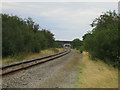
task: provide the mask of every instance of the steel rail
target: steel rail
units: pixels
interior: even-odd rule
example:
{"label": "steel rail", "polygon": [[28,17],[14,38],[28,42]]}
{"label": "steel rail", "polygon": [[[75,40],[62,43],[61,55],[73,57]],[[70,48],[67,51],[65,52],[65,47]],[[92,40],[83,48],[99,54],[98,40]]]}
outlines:
{"label": "steel rail", "polygon": [[63,51],[55,54],[50,55],[37,58],[33,59],[27,60],[20,62],[15,63],[1,67],[0,69],[4,70],[5,69],[10,68],[8,67],[12,67],[23,64],[35,61],[40,60],[54,56],[61,54],[67,51]]}
{"label": "steel rail", "polygon": [[[23,70],[37,65],[50,61],[63,56],[71,52],[71,50],[67,50],[54,54],[50,55],[37,58],[25,61],[19,62],[17,63],[4,66],[1,68],[3,72],[7,69],[13,68],[17,66],[23,65],[27,64],[26,65],[30,63],[32,63],[37,61],[41,61],[39,62],[38,62],[37,63],[26,66],[25,67],[17,68],[14,70],[14,69],[10,71],[8,70],[9,71],[1,74],[0,75],[1,76],[3,76],[8,75],[12,73],[16,73],[15,72]],[[43,59],[47,59],[48,60],[46,60]],[[44,61],[43,61],[41,60],[45,60]]]}

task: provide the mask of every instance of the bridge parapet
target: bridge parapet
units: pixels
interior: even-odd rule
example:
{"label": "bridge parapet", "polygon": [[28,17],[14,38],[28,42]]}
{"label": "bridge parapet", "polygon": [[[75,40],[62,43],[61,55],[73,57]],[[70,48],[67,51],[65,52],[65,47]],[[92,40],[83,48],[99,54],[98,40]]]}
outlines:
{"label": "bridge parapet", "polygon": [[65,44],[68,44],[72,46],[72,41],[61,41],[57,40],[56,42],[61,43],[61,45],[63,48]]}

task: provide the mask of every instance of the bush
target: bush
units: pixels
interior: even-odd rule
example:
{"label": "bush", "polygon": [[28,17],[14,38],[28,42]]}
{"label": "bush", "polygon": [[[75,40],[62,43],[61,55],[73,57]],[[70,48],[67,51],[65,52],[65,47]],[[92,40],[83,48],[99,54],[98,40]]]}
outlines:
{"label": "bush", "polygon": [[100,17],[95,19],[96,20],[90,25],[95,28],[92,30],[93,31],[84,35],[84,41],[83,39],[84,45],[84,49],[89,52],[93,56],[91,57],[98,58],[105,61],[105,62],[113,65],[114,66],[118,66],[118,61],[120,61],[119,58],[120,58],[120,54],[118,53],[120,49],[120,47],[117,45],[120,45],[120,36],[118,35],[119,31],[118,26],[120,29],[120,26],[117,25],[120,24],[120,17],[114,12],[116,11],[111,12],[111,11],[104,13],[104,15],[100,15]]}
{"label": "bush", "polygon": [[72,42],[72,47],[78,50],[79,50],[82,45],[82,41],[79,39],[74,39]]}
{"label": "bush", "polygon": [[54,47],[54,41],[55,43],[54,36],[50,31],[44,29],[40,30],[39,29],[39,25],[35,23],[32,19],[33,18],[24,19],[20,18],[17,16],[12,16],[5,14],[1,14],[2,16],[2,37],[3,35],[2,40],[2,56],[4,57],[9,56],[13,55],[12,56],[20,53],[31,52],[35,53],[39,52],[43,49],[51,48]]}

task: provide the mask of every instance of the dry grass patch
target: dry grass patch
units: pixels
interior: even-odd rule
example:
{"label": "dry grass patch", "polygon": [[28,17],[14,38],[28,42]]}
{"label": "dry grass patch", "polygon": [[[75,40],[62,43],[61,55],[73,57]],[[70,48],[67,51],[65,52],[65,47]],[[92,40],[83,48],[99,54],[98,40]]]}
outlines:
{"label": "dry grass patch", "polygon": [[9,57],[5,58],[2,60],[2,64],[9,64],[14,62],[23,61],[24,60],[36,58],[48,55],[56,53],[63,51],[63,49],[61,48],[54,48],[56,49],[52,48],[54,49],[43,50],[39,53],[26,53],[22,55],[18,55],[17,57]]}
{"label": "dry grass patch", "polygon": [[52,54],[57,53],[63,51],[63,48],[54,48],[56,49],[52,48],[54,49],[43,50],[39,53],[34,53],[36,54],[30,53],[25,55],[26,57],[26,59],[28,59],[40,57]]}
{"label": "dry grass patch", "polygon": [[114,68],[111,66],[110,66],[99,60],[97,61],[90,60],[89,55],[87,52],[83,52],[83,59],[80,66],[79,67],[80,71],[77,84],[76,83],[77,87],[84,88],[118,88],[118,70]]}

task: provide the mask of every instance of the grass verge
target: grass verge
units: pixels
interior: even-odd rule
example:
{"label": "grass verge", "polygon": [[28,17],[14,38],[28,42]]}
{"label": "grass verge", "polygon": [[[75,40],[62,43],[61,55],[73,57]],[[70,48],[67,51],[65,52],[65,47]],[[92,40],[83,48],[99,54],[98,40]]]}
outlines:
{"label": "grass verge", "polygon": [[79,69],[79,74],[77,80],[76,86],[79,88],[118,88],[118,69],[116,69],[111,66],[110,66],[99,60],[98,61],[94,61],[89,58],[89,53],[85,52],[83,52],[83,57],[80,65],[78,69]]}
{"label": "grass verge", "polygon": [[49,48],[51,49],[43,50],[39,53],[23,53],[17,54],[13,56],[10,56],[1,60],[2,62],[0,63],[5,64],[9,64],[15,62],[21,61],[34,58],[40,57],[52,54],[57,53],[63,51],[63,49],[61,48]]}

